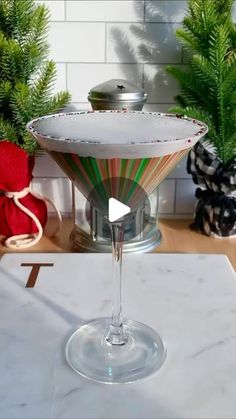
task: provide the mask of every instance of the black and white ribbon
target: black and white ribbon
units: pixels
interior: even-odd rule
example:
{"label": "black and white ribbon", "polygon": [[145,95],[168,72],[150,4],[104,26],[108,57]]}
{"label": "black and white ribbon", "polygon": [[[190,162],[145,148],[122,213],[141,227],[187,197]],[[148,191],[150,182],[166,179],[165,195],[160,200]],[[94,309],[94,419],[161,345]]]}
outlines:
{"label": "black and white ribbon", "polygon": [[236,163],[235,159],[225,166],[222,163],[220,159],[200,142],[198,142],[189,154],[187,162],[187,170],[192,176],[194,183],[200,186],[196,191],[195,195],[198,200],[195,211],[195,218],[191,228],[200,231],[208,236],[225,237],[236,234]]}

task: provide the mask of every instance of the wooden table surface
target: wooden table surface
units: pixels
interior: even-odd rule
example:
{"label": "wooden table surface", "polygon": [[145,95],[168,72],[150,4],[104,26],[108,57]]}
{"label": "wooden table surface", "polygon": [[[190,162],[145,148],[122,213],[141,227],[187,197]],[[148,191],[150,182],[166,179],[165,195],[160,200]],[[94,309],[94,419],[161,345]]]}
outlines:
{"label": "wooden table surface", "polygon": [[160,223],[160,229],[163,236],[163,240],[161,246],[156,250],[161,252],[186,253],[225,254],[228,258],[236,271],[236,236],[229,238],[214,238],[203,235],[190,229],[191,220],[162,220]]}
{"label": "wooden table surface", "polygon": [[[154,250],[154,252],[171,253],[188,253],[223,254],[227,255],[235,270],[236,270],[236,236],[229,238],[211,238],[190,230],[189,225],[191,221],[189,220],[163,219],[158,223],[162,234],[162,240],[161,245]],[[55,238],[50,238],[45,235],[37,245],[27,249],[16,251],[19,252],[79,252],[79,249],[73,249],[69,237],[70,233],[73,228],[73,223],[71,219],[64,219],[61,231]],[[16,252],[5,248],[1,240],[0,247],[0,254],[11,251],[12,252]],[[54,221],[52,218],[49,222],[49,229],[53,226]],[[2,239],[0,235],[0,240]]]}

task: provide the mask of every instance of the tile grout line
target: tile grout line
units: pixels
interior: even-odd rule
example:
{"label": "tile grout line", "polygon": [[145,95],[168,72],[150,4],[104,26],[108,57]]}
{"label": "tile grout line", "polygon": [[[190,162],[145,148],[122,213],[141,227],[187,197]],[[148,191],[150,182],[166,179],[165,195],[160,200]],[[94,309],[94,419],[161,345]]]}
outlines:
{"label": "tile grout line", "polygon": [[[106,64],[117,65],[137,65],[160,66],[174,65],[175,66],[182,66],[182,64],[181,62],[134,62],[130,62],[110,61],[106,61],[106,63],[103,61],[99,61],[95,62],[91,61],[67,61],[66,60],[67,64],[77,65],[102,65]],[[64,64],[65,62],[66,61],[56,60],[54,61],[59,64]],[[186,65],[184,64],[183,64],[184,67]]]}
{"label": "tile grout line", "polygon": [[[141,86],[144,90],[145,81],[144,72],[144,63],[142,63],[141,66],[141,73],[142,77],[141,82]],[[143,26],[145,22],[146,12],[146,0],[144,0],[143,3]]]}
{"label": "tile grout line", "polygon": [[[169,103],[165,102],[148,102],[144,105],[165,105],[169,106],[170,105],[174,105],[175,103],[173,102]],[[88,102],[86,101],[72,101],[71,104],[77,105],[84,104],[88,104]]]}
{"label": "tile grout line", "polygon": [[144,66],[142,63],[141,68],[141,86],[144,90],[145,79],[144,74]]}
{"label": "tile grout line", "polygon": [[67,20],[67,9],[66,0],[64,0],[64,22],[68,21]]}
{"label": "tile grout line", "polygon": [[[142,25],[143,23],[153,25],[180,25],[184,22],[175,22],[167,21],[163,22],[155,21],[148,21],[140,20],[134,21],[136,20],[130,21],[113,21],[107,20],[109,21],[99,20],[95,21],[75,20],[67,20],[67,12],[66,14],[66,20],[51,20],[51,23],[81,23],[88,24],[105,23],[113,25],[116,24],[127,25],[134,24],[138,24]],[[66,8],[65,6],[65,10],[66,12]]]}
{"label": "tile grout line", "polygon": [[107,23],[105,22],[104,21],[105,25],[105,55],[104,60],[105,58],[105,63],[107,63]]}
{"label": "tile grout line", "polygon": [[146,23],[146,0],[144,0],[143,7],[143,22]]}
{"label": "tile grout line", "polygon": [[65,62],[65,80],[66,78],[65,82],[66,80],[65,87],[66,85],[66,90],[68,90],[68,71],[67,62]]}

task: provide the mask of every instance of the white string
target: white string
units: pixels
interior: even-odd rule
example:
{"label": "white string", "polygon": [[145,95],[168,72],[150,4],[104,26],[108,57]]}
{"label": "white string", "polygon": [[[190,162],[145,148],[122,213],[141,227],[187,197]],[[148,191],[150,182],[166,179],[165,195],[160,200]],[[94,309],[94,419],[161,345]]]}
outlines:
{"label": "white string", "polygon": [[19,198],[20,199],[24,197],[29,193],[30,193],[35,197],[51,204],[54,208],[57,214],[58,218],[58,223],[51,236],[53,236],[59,232],[61,228],[62,222],[61,215],[56,205],[50,199],[31,190],[27,187],[22,190],[23,191],[17,192],[5,192],[5,196],[12,199],[16,206],[20,209],[32,219],[36,225],[37,229],[38,229],[38,233],[32,234],[25,234],[15,235],[10,237],[5,240],[5,246],[12,249],[21,249],[30,247],[34,245],[39,242],[42,237],[43,233],[43,229],[41,224],[38,218],[27,208],[23,204],[19,202]]}
{"label": "white string", "polygon": [[57,215],[57,224],[54,228],[54,230],[50,233],[50,237],[52,237],[59,233],[61,229],[62,225],[62,219],[61,214],[56,204],[49,198],[34,191],[30,190],[30,193],[35,197],[44,201],[48,202],[54,209]]}

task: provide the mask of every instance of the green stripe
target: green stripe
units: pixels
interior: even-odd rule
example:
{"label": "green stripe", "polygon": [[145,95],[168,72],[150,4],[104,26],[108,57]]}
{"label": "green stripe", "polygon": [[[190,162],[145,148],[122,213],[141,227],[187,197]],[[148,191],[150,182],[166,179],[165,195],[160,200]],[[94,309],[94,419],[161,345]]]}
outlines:
{"label": "green stripe", "polygon": [[73,160],[72,159],[70,155],[71,154],[66,153],[64,154],[63,155],[63,156],[65,160],[68,164],[72,170],[80,179],[84,181],[84,179],[80,171]]}
{"label": "green stripe", "polygon": [[98,198],[98,193],[100,196],[101,201],[106,205],[107,198],[107,194],[103,185],[103,181],[98,165],[97,167],[96,159],[91,157],[81,157],[81,163],[86,171],[92,183],[94,188],[96,188],[96,195]]}
{"label": "green stripe", "polygon": [[99,183],[103,181],[99,168],[98,168],[96,159],[92,158],[90,158],[90,163],[93,171],[98,182]]}
{"label": "green stripe", "polygon": [[72,170],[76,175],[82,182],[86,187],[89,191],[90,189],[90,188],[88,184],[84,178],[76,164],[74,162],[70,155],[68,153],[64,153],[63,156],[65,160]]}
{"label": "green stripe", "polygon": [[126,172],[129,161],[126,159],[121,159],[121,171],[120,176],[122,177],[126,177]]}
{"label": "green stripe", "polygon": [[96,183],[96,178],[94,176],[93,169],[91,167],[89,160],[89,158],[85,157],[80,157],[80,160],[81,164],[86,172],[90,180],[93,185],[94,186],[95,186],[97,182]]}
{"label": "green stripe", "polygon": [[144,172],[146,167],[149,163],[150,162],[150,158],[145,158],[143,159],[142,159],[141,163],[140,163],[135,176],[134,179],[135,182],[138,183],[139,183],[141,176],[142,178],[143,172]]}
{"label": "green stripe", "polygon": [[135,191],[136,187],[136,184],[139,184],[139,182],[142,176],[144,171],[150,160],[150,158],[146,158],[142,159],[141,163],[140,163],[134,178],[134,182],[131,187],[128,195],[128,199],[130,199],[132,195]]}
{"label": "green stripe", "polygon": [[128,176],[126,176],[130,178],[135,162],[135,159],[131,159],[133,160],[127,160],[128,164],[128,174],[127,172]]}

